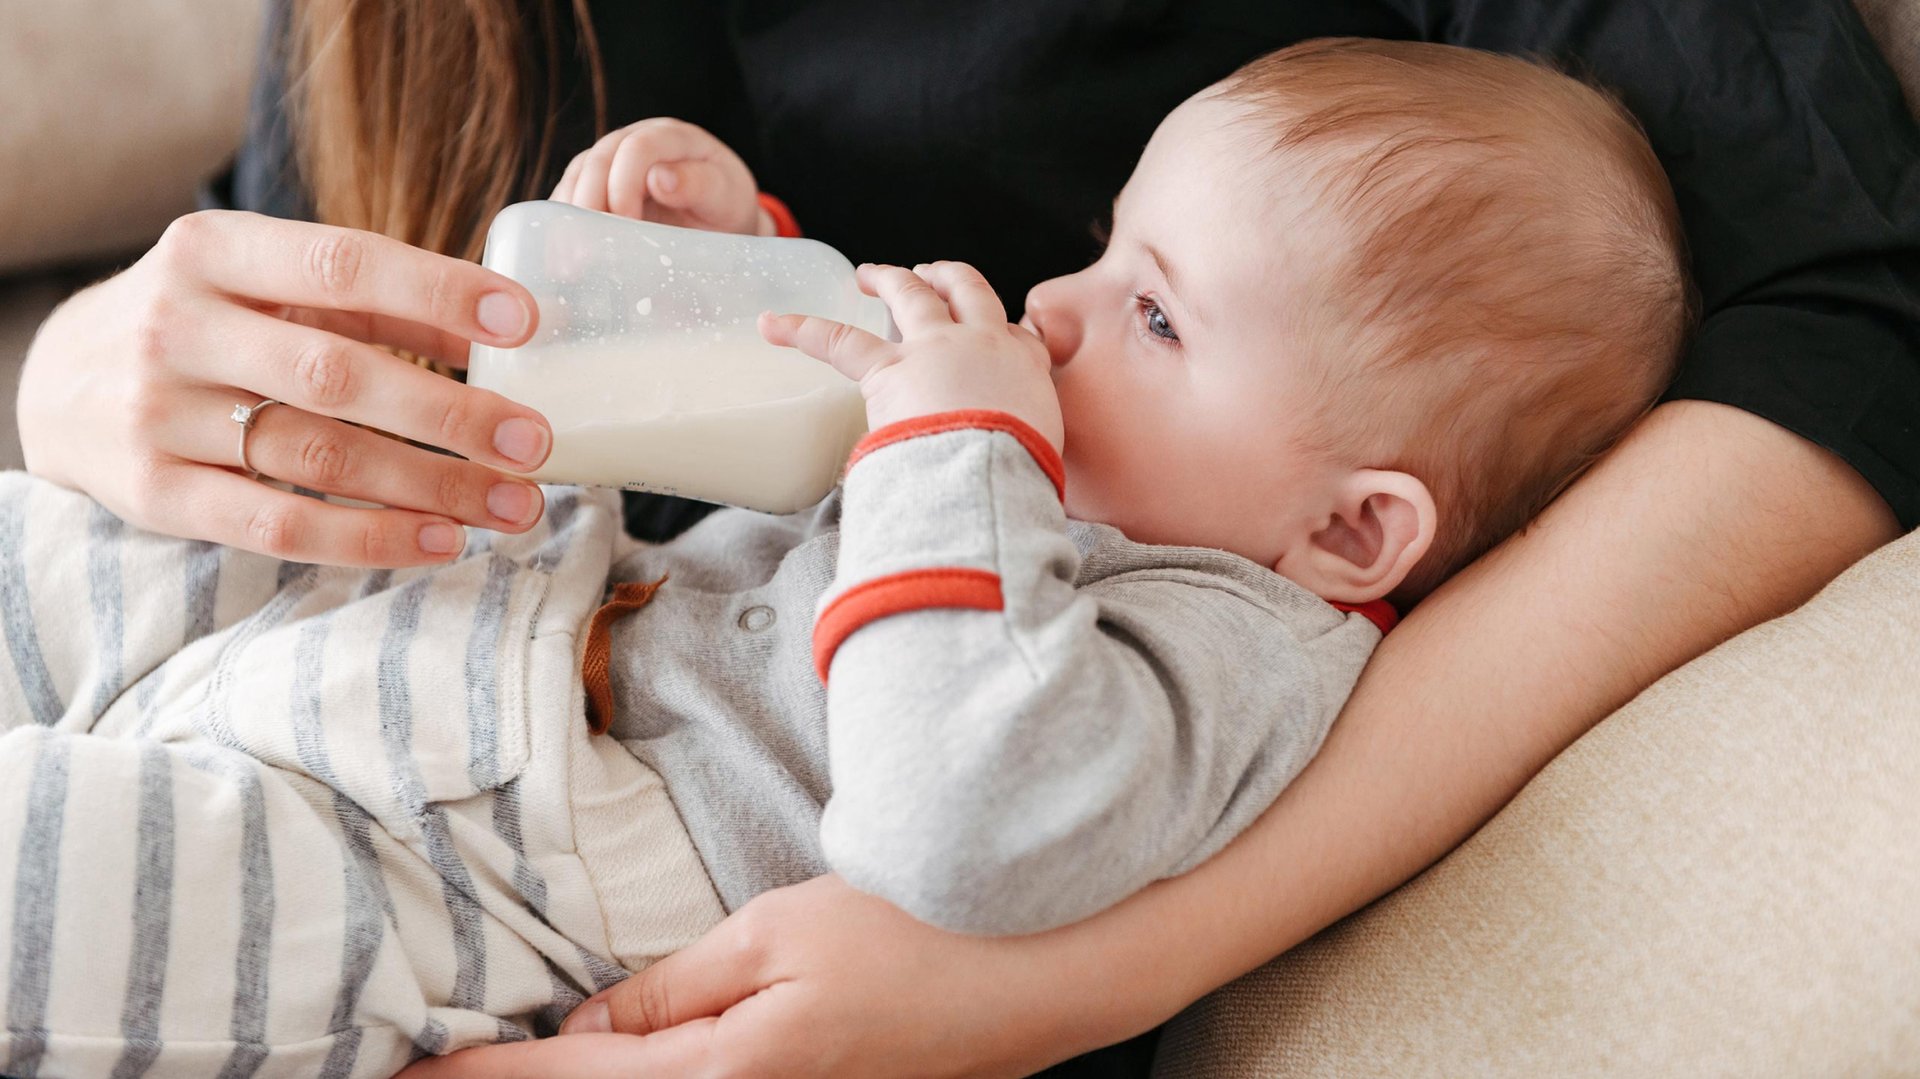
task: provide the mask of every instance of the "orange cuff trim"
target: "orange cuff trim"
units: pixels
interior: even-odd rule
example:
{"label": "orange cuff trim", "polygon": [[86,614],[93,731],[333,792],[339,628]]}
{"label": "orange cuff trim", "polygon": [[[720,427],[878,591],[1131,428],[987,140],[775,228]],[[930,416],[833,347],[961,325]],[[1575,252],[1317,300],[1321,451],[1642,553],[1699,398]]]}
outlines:
{"label": "orange cuff trim", "polygon": [[991,571],[956,568],[939,568],[901,572],[863,582],[842,593],[821,613],[813,632],[813,655],[816,672],[824,686],[831,662],[841,643],[868,623],[896,614],[931,608],[955,608],[996,611],[1005,609],[999,576]]}
{"label": "orange cuff trim", "polygon": [[1060,454],[1046,438],[1024,421],[1008,413],[991,410],[958,410],[910,418],[887,425],[866,435],[856,445],[847,462],[849,470],[863,457],[885,446],[918,437],[968,429],[998,431],[1012,435],[1029,453],[1054,486],[1059,497],[1064,500],[1065,474]]}
{"label": "orange cuff trim", "polygon": [[777,236],[789,238],[799,238],[803,235],[793,213],[782,200],[766,192],[759,192],[757,198],[760,206],[766,210],[775,224]]}
{"label": "orange cuff trim", "polygon": [[1349,613],[1359,613],[1375,624],[1384,637],[1396,625],[1400,617],[1397,611],[1384,598],[1363,604],[1357,605],[1328,601],[1335,609]]}

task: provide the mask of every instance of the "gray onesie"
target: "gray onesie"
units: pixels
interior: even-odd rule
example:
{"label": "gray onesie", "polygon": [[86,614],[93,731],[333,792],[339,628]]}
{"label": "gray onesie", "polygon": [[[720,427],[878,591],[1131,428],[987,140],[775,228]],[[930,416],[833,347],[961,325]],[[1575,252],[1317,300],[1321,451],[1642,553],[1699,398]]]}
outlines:
{"label": "gray onesie", "polygon": [[1260,814],[1316,751],[1381,634],[1369,616],[1343,612],[1266,568],[1220,550],[1135,544],[1110,527],[1066,520],[1061,508],[1058,457],[1036,433],[998,414],[956,412],[875,431],[857,452],[840,492],[810,512],[777,519],[739,511],[714,514],[671,543],[634,550],[615,566],[616,581],[668,579],[646,608],[625,616],[613,628],[614,736],[662,776],[728,909],[760,892],[832,870],[935,925],[975,933],[1027,933],[1074,921],[1208,858]]}

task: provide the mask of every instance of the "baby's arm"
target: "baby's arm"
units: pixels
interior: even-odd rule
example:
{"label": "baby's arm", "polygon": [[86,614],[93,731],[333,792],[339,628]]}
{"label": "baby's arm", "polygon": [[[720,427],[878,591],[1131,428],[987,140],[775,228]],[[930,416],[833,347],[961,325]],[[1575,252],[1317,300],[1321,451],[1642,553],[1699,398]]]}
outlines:
{"label": "baby's arm", "polygon": [[1209,856],[1256,816],[1316,750],[1377,634],[1280,581],[1270,590],[1205,565],[1124,572],[1077,590],[1080,554],[1067,536],[1057,489],[1059,460],[1035,433],[1000,412],[956,412],[897,423],[868,437],[846,480],[838,573],[815,629],[816,659],[827,679],[832,797],[821,826],[825,858],[846,880],[942,928],[981,933],[1033,932],[1078,920]]}
{"label": "baby's arm", "polygon": [[824,597],[815,633],[815,660],[827,685],[832,795],[821,827],[826,860],[848,880],[939,926],[969,932],[1031,932],[1079,919],[1202,859],[1254,816],[1315,750],[1375,637],[1375,630],[1335,634],[1346,623],[1330,606],[1277,582],[1239,580],[1216,566],[1113,575],[1077,591],[1080,562],[1061,507],[1060,419],[1043,344],[1007,321],[994,293],[969,267],[940,263],[919,272],[864,266],[861,279],[888,302],[905,340],[896,344],[823,320],[774,319],[762,325],[775,343],[794,344],[861,381],[874,430],[856,451],[846,482],[837,580]]}

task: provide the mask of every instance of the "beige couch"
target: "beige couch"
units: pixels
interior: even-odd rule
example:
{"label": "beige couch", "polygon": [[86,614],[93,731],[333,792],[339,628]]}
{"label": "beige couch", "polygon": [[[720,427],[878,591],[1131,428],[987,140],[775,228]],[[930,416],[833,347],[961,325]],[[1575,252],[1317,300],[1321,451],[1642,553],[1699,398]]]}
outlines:
{"label": "beige couch", "polygon": [[[1175,1021],[1161,1044],[1157,1075],[1191,1077],[1435,1075],[1920,1075],[1920,620],[1920,534],[1871,556],[1799,611],[1754,630],[1663,680],[1562,754],[1486,827],[1433,869],[1272,964],[1203,1000]],[[11,402],[10,365],[70,277],[17,276],[17,271],[140,248],[188,204],[194,180],[223,156],[238,134],[257,23],[257,0],[60,0],[0,29],[0,265],[0,353],[0,390]],[[1920,104],[1920,0],[1861,0],[1861,6]],[[17,452],[0,437],[0,465],[17,464]]]}

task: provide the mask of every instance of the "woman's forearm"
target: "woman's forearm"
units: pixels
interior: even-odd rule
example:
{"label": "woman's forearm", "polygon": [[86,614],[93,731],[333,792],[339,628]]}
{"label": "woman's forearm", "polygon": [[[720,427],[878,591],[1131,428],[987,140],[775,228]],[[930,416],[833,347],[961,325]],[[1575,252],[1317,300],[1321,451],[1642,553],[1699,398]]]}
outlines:
{"label": "woman's forearm", "polygon": [[1164,1015],[1285,950],[1413,876],[1471,834],[1561,750],[1660,676],[1734,634],[1795,607],[1854,561],[1898,535],[1897,524],[1879,496],[1839,459],[1766,421],[1718,404],[1676,401],[1658,409],[1527,529],[1437,591],[1383,642],[1318,756],[1261,820],[1213,860],[1063,933],[1102,981],[1139,971],[1138,993],[1117,993]]}

